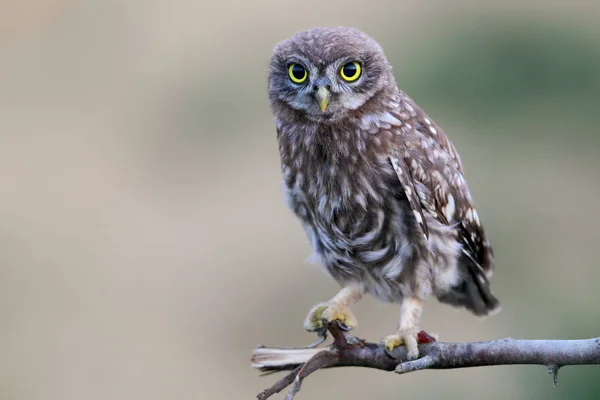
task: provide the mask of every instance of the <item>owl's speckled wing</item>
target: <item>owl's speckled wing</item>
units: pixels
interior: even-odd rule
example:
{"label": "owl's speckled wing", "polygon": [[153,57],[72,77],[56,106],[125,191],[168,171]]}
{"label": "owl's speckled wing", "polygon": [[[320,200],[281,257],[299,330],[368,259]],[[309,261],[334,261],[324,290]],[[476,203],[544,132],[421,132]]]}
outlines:
{"label": "owl's speckled wing", "polygon": [[416,219],[426,240],[427,240],[429,236],[427,223],[424,216],[420,198],[419,197],[415,186],[415,182],[409,169],[404,159],[396,149],[392,149],[390,159],[393,168],[404,190],[404,192],[410,204]]}
{"label": "owl's speckled wing", "polygon": [[422,217],[426,215],[446,225],[455,227],[459,241],[463,246],[463,254],[474,263],[473,267],[480,270],[478,274],[485,280],[491,276],[493,268],[493,254],[485,235],[463,174],[462,163],[456,150],[443,131],[404,93],[400,92],[394,102],[398,104],[397,111],[391,113],[402,122],[399,134],[398,149],[393,151],[390,158],[423,232],[427,237],[427,218]]}

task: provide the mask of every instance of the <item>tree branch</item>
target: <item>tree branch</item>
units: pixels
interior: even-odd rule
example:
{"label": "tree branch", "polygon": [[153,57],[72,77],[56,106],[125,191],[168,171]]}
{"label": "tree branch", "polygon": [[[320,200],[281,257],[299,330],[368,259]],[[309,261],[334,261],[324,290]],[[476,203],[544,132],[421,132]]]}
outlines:
{"label": "tree branch", "polygon": [[406,359],[406,348],[400,347],[388,354],[381,345],[365,342],[341,331],[337,324],[330,324],[329,329],[334,339],[333,343],[326,348],[300,349],[287,349],[259,347],[253,351],[252,359],[253,367],[267,373],[289,370],[293,371],[257,396],[259,400],[264,400],[292,385],[284,400],[292,400],[300,388],[304,378],[319,369],[337,367],[363,367],[391,371],[402,374],[425,369],[447,369],[486,366],[525,364],[545,365],[553,376],[554,386],[558,381],[558,369],[564,366],[571,365],[600,364],[600,337],[584,340],[519,340],[510,338],[484,342],[458,343],[434,342],[424,332],[420,332],[419,359],[410,361]]}

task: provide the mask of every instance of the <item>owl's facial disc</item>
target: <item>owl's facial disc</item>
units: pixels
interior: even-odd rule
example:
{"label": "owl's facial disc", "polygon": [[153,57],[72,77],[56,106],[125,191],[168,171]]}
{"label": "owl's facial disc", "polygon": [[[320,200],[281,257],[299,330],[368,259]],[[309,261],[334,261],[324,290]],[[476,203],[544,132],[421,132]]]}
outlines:
{"label": "owl's facial disc", "polygon": [[297,121],[308,120],[319,123],[330,123],[348,118],[357,118],[363,111],[370,112],[372,106],[364,106],[369,101],[380,97],[380,92],[393,90],[396,86],[390,66],[379,44],[365,34],[353,28],[316,28],[300,32],[276,45],[270,62],[269,79],[269,97],[272,108],[279,118]]}

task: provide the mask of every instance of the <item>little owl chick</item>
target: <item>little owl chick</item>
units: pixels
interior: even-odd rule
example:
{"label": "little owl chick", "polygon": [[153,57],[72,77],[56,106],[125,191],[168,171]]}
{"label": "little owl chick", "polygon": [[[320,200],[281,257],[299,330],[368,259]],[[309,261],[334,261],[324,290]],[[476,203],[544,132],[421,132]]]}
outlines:
{"label": "little owl chick", "polygon": [[336,321],[351,330],[357,323],[349,307],[367,293],[383,301],[400,303],[400,319],[397,333],[383,338],[383,345],[390,350],[405,343],[410,359],[418,356],[417,333],[424,300],[432,295],[443,303],[464,307],[480,317],[499,310],[499,302],[490,291],[489,282],[493,268],[493,253],[481,225],[465,180],[459,155],[440,127],[431,119],[403,92],[397,88],[391,67],[378,43],[357,29],[341,28],[316,28],[301,32],[276,45],[272,56],[268,81],[269,98],[276,121],[282,169],[289,206],[301,221],[318,259],[342,288],[332,299],[316,306],[309,312],[304,325],[307,330],[323,332],[329,322]]}

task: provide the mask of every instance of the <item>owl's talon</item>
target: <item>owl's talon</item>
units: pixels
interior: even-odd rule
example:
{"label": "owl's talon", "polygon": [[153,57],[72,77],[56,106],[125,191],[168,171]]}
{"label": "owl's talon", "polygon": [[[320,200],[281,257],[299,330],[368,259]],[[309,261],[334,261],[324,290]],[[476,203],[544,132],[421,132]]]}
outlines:
{"label": "owl's talon", "polygon": [[396,357],[394,357],[390,350],[382,343],[382,348],[386,356],[391,359],[396,360]]}
{"label": "owl's talon", "polygon": [[327,337],[327,330],[323,331],[325,332],[318,332],[319,339],[316,341],[302,348],[309,349],[318,347],[321,344],[326,341]]}
{"label": "owl's talon", "polygon": [[304,322],[304,328],[308,331],[313,332],[317,332],[320,336],[327,331],[330,322],[336,321],[341,330],[348,331],[354,328],[357,324],[355,317],[347,306],[334,302],[328,302],[319,304],[312,308]]}
{"label": "owl's talon", "polygon": [[328,331],[328,326],[323,320],[323,326],[320,328],[315,329],[314,332],[320,337],[324,339],[322,340],[326,340]]}
{"label": "owl's talon", "polygon": [[347,332],[353,329],[353,328],[348,326],[344,323],[341,321],[336,321],[337,325],[338,325],[339,329],[345,332]]}
{"label": "owl's talon", "polygon": [[413,360],[418,358],[419,352],[418,350],[417,333],[416,331],[411,330],[409,331],[399,331],[395,335],[390,335],[382,339],[382,344],[387,355],[394,359],[391,353],[394,349],[403,345],[406,347],[407,353],[407,360]]}

